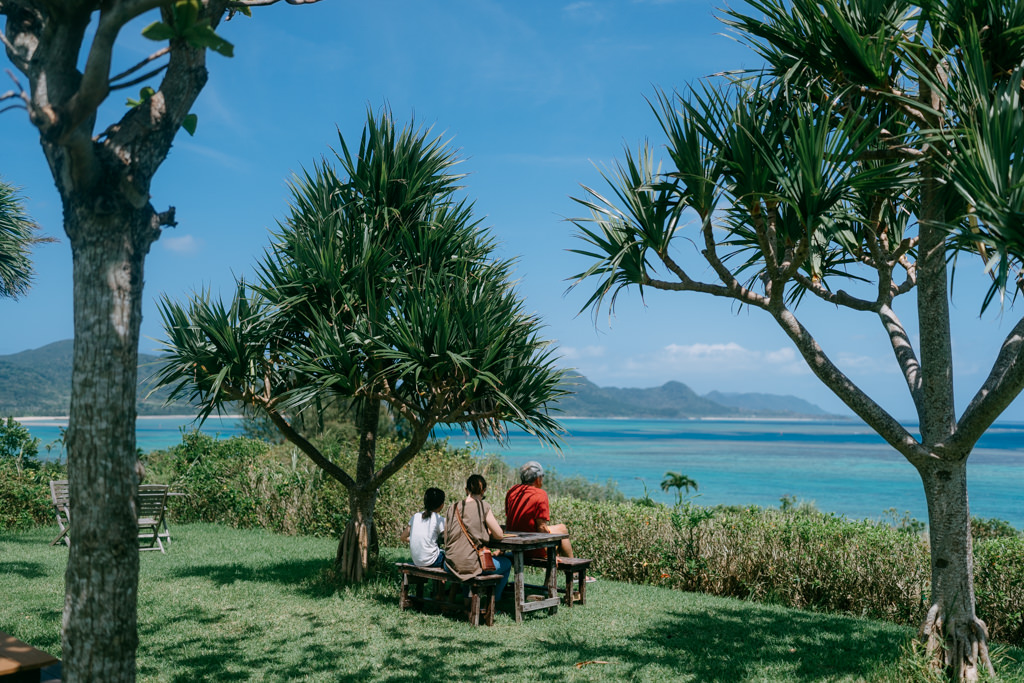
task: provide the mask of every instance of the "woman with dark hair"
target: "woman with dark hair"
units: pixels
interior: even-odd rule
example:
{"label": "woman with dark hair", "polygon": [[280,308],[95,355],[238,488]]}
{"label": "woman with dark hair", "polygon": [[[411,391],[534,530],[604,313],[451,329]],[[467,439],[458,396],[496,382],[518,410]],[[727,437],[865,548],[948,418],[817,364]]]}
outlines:
{"label": "woman with dark hair", "polygon": [[473,474],[468,479],[466,485],[467,498],[454,503],[449,507],[446,517],[445,543],[447,551],[444,567],[461,580],[466,580],[484,573],[496,573],[502,576],[495,590],[495,600],[500,600],[508,579],[512,564],[508,557],[493,555],[494,569],[486,570],[482,568],[477,549],[489,541],[503,539],[503,533],[488,503],[484,501],[487,487],[486,479],[478,474]]}
{"label": "woman with dark hair", "polygon": [[445,519],[440,514],[445,502],[445,495],[442,490],[435,488],[428,488],[424,495],[424,510],[413,515],[402,536],[402,541],[409,544],[413,562],[416,566],[427,567],[443,567],[445,552],[439,548],[438,542],[445,530]]}

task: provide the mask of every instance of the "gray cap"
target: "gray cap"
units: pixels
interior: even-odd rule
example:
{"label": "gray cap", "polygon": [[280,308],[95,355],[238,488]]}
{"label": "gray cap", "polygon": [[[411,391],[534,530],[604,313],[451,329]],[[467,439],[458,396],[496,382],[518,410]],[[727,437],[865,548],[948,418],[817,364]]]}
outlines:
{"label": "gray cap", "polygon": [[544,470],[541,464],[536,461],[530,461],[521,466],[519,471],[522,484],[530,484],[538,478],[544,476]]}

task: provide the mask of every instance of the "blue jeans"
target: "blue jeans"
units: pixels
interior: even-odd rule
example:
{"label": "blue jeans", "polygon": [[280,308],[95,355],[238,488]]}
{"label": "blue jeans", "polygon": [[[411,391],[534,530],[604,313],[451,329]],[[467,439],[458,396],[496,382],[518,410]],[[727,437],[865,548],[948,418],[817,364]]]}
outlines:
{"label": "blue jeans", "polygon": [[445,554],[444,550],[439,550],[438,558],[428,567],[435,568],[443,568],[444,566]]}
{"label": "blue jeans", "polygon": [[488,574],[500,574],[502,578],[499,581],[495,589],[495,601],[500,601],[504,589],[508,582],[510,572],[512,568],[512,562],[510,558],[504,555],[492,557],[496,568],[492,570],[486,570],[481,573]]}

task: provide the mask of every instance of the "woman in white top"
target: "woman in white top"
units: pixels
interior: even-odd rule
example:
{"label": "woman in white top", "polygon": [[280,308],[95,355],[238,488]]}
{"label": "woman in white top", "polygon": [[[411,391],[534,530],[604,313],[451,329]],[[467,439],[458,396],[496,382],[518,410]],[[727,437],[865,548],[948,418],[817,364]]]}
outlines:
{"label": "woman in white top", "polygon": [[402,541],[409,544],[413,562],[416,566],[427,567],[442,567],[445,559],[444,551],[439,548],[438,541],[442,536],[445,530],[445,518],[439,514],[444,505],[445,495],[442,490],[435,488],[428,488],[424,495],[424,511],[414,514],[402,536]]}

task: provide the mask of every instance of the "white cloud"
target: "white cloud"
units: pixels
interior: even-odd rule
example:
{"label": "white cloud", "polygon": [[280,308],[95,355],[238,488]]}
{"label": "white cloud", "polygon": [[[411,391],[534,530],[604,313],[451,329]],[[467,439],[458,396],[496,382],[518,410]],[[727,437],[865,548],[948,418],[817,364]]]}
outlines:
{"label": "white cloud", "polygon": [[607,349],[601,346],[587,346],[582,348],[576,347],[559,347],[559,351],[563,360],[574,361],[582,359],[595,359],[604,357],[606,353]]}
{"label": "white cloud", "polygon": [[576,355],[571,357],[582,374],[601,385],[630,386],[655,386],[670,380],[677,380],[698,388],[705,386],[716,388],[736,386],[738,382],[747,385],[754,379],[788,378],[809,377],[810,371],[793,348],[758,350],[749,349],[735,342],[721,343],[671,344],[651,352],[621,358],[611,363],[604,353],[590,357],[583,355],[580,350],[572,349]]}
{"label": "white cloud", "polygon": [[845,372],[854,371],[859,375],[870,374],[887,374],[893,372],[897,367],[895,362],[891,356],[884,358],[865,356],[841,351],[835,358],[836,365]]}
{"label": "white cloud", "polygon": [[586,1],[579,1],[568,4],[563,8],[563,12],[573,20],[581,20],[595,23],[603,21],[605,17],[603,12],[598,9],[594,3]]}
{"label": "white cloud", "polygon": [[157,242],[165,249],[172,252],[184,255],[193,255],[199,252],[202,246],[202,241],[188,234],[182,234],[184,235],[164,236]]}
{"label": "white cloud", "polygon": [[199,155],[233,171],[244,171],[249,169],[248,162],[241,158],[233,155],[228,154],[213,148],[185,140],[181,140],[179,135],[179,139],[175,144],[175,149],[185,152]]}
{"label": "white cloud", "polygon": [[797,355],[794,349],[785,347],[774,350],[756,350],[748,349],[735,342],[710,344],[700,343],[688,345],[670,344],[659,351],[646,357],[641,357],[633,361],[642,366],[661,367],[667,372],[702,374],[710,372],[733,372],[744,371],[773,372],[773,374],[805,374],[809,372],[802,360]]}

